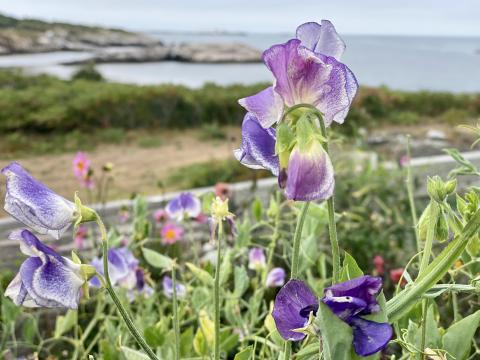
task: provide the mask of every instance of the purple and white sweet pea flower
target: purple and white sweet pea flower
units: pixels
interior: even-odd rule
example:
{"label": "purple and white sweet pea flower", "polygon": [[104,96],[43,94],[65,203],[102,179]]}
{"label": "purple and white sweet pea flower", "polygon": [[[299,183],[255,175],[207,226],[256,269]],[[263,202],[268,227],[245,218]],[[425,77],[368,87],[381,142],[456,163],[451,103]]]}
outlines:
{"label": "purple and white sweet pea flower", "polygon": [[191,193],[185,192],[176,197],[170,201],[167,205],[165,209],[169,217],[178,221],[191,218],[196,218],[201,212],[201,204],[199,199]]}
{"label": "purple and white sweet pea flower", "polygon": [[280,267],[276,267],[271,270],[267,275],[266,280],[266,286],[269,287],[280,287],[284,285],[285,281],[286,273],[284,269]]}
{"label": "purple and white sweet pea flower", "polygon": [[[132,252],[126,247],[114,248],[108,250],[108,265],[109,275],[112,285],[117,286],[131,290],[135,288],[137,284],[137,276],[136,271],[138,268],[139,261],[134,256]],[[103,257],[101,258],[94,258],[90,265],[94,266],[98,273],[104,276],[103,261]],[[95,287],[100,287],[101,285],[97,276],[91,279],[90,284]]]}
{"label": "purple and white sweet pea flower", "polygon": [[18,163],[13,162],[0,171],[7,177],[5,204],[4,208],[10,215],[37,232],[41,234],[48,234],[57,239],[67,230],[71,223],[75,221],[77,216],[75,204],[58,195],[45,185],[34,178]]}
{"label": "purple and white sweet pea flower", "polygon": [[[164,295],[168,298],[172,298],[173,296],[173,283],[172,278],[168,276],[164,276],[162,283],[163,287],[163,291]],[[185,297],[186,293],[186,287],[182,284],[177,281],[176,286],[176,294],[178,299]]]}
{"label": "purple and white sweet pea flower", "polygon": [[300,104],[308,104],[316,107],[324,116],[325,125],[329,126],[333,120],[342,124],[358,88],[358,84],[351,70],[339,60],[345,49],[345,45],[329,21],[323,20],[321,24],[313,23],[302,24],[297,29],[297,37],[283,44],[275,45],[263,53],[263,60],[267,67],[272,73],[275,79],[274,85],[252,96],[239,100],[240,105],[253,114],[264,128],[268,128],[281,120],[285,108]]}
{"label": "purple and white sweet pea flower", "polygon": [[[393,335],[393,330],[390,324],[371,321],[360,317],[370,314],[379,312],[380,308],[376,298],[380,291],[382,286],[381,278],[374,277],[366,275],[340,283],[324,289],[325,296],[322,300],[332,311],[338,317],[352,328],[353,334],[353,346],[356,353],[361,356],[369,356],[385,348]],[[311,311],[315,316],[318,309],[318,301],[315,295],[306,284],[299,280],[291,279],[279,292],[275,300],[274,310],[272,314],[280,335],[286,340],[301,341],[306,335],[293,330],[307,326],[309,319]]]}
{"label": "purple and white sweet pea flower", "polygon": [[11,233],[8,239],[19,241],[21,252],[30,257],[23,262],[20,268],[19,272],[8,286],[4,294],[13,300],[16,305],[28,307],[65,308],[77,309],[79,303],[81,292],[81,288],[87,280],[84,276],[82,270],[83,265],[77,264],[70,260],[57,254],[54,250],[44,244],[33,234],[27,230],[19,230]]}

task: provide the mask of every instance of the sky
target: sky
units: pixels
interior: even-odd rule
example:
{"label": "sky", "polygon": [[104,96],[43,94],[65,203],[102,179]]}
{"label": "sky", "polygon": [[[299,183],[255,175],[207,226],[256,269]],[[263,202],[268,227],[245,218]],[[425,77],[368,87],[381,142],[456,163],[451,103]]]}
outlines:
{"label": "sky", "polygon": [[331,20],[341,34],[417,35],[436,36],[480,36],[480,0],[359,0],[242,0],[78,0],[0,0],[0,11],[8,15],[114,27],[143,31],[159,30],[178,31],[208,31],[217,30],[251,32],[292,32],[298,24],[308,21]]}

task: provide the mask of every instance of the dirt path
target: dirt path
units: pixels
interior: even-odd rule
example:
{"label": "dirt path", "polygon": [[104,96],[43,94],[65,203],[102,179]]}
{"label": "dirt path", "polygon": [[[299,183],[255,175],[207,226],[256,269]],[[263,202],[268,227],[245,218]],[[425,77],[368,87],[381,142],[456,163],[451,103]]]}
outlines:
{"label": "dirt path", "polygon": [[[145,194],[153,194],[175,188],[171,186],[164,188],[159,187],[177,168],[189,165],[214,160],[223,160],[232,157],[232,150],[237,147],[240,139],[239,129],[235,128],[224,129],[227,135],[225,140],[201,140],[197,131],[169,131],[159,135],[162,145],[157,147],[147,148],[131,143],[115,145],[103,145],[98,147],[93,151],[86,153],[92,162],[92,166],[96,174],[100,174],[102,165],[108,162],[114,163],[113,175],[115,182],[109,187],[108,198],[112,199],[127,198],[134,192]],[[75,191],[79,190],[78,182],[72,171],[72,163],[75,153],[65,153],[67,154],[34,156],[16,159],[36,177],[60,194],[71,199]],[[4,178],[3,175],[0,179],[0,194],[4,191]],[[87,199],[86,190],[80,190],[81,198]],[[0,160],[0,167],[7,165],[10,161]]]}

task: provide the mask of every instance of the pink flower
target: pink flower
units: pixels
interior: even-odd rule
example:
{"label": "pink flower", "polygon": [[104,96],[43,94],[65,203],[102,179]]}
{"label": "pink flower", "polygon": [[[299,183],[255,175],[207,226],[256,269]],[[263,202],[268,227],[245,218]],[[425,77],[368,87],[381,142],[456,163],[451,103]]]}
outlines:
{"label": "pink flower", "polygon": [[407,281],[406,281],[405,277],[402,277],[404,272],[404,269],[402,268],[396,268],[398,269],[394,269],[390,270],[390,278],[395,285],[397,285],[401,278],[402,280],[400,285],[402,286],[405,285]]}
{"label": "pink flower", "polygon": [[162,238],[162,243],[166,245],[170,245],[175,243],[181,239],[184,233],[183,228],[175,224],[170,222],[171,223],[166,223],[161,229],[160,233]]}
{"label": "pink flower", "polygon": [[409,156],[405,155],[404,155],[400,157],[399,162],[400,166],[402,167],[406,167],[410,164],[410,160],[411,160]]}
{"label": "pink flower", "polygon": [[153,213],[153,217],[157,223],[163,222],[168,220],[169,218],[168,213],[163,209],[158,209]]}
{"label": "pink flower", "polygon": [[206,216],[206,215],[202,213],[198,215],[195,219],[196,222],[200,224],[203,224],[208,223],[208,216]]}
{"label": "pink flower", "polygon": [[230,197],[231,195],[231,191],[229,185],[225,183],[220,182],[216,184],[214,189],[215,191],[215,196],[218,197],[219,197],[223,200]]}
{"label": "pink flower", "polygon": [[379,255],[378,255],[374,257],[373,262],[375,269],[376,274],[380,276],[383,276],[384,272],[384,265],[385,263],[383,258]]}
{"label": "pink flower", "polygon": [[91,163],[86,154],[82,152],[78,152],[73,160],[73,170],[74,174],[79,180],[83,180],[87,178],[89,173]]}
{"label": "pink flower", "polygon": [[85,243],[84,243],[88,233],[88,230],[86,226],[82,225],[80,225],[75,235],[74,240],[74,244],[77,249],[80,250],[84,249],[85,245]]}

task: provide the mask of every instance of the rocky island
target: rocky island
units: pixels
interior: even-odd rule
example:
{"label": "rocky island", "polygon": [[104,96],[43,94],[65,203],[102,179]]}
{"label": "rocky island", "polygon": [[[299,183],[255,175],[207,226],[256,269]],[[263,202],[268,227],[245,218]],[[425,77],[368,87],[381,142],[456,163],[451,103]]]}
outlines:
{"label": "rocky island", "polygon": [[87,51],[92,54],[89,58],[65,64],[70,65],[89,62],[94,63],[102,63],[172,61],[207,63],[236,63],[257,62],[261,61],[261,51],[244,44],[193,44],[189,43],[173,44],[165,44],[160,41],[145,34],[116,29],[78,25],[54,22],[47,22],[31,19],[18,19],[6,16],[0,14],[0,55],[4,55],[64,51]]}

